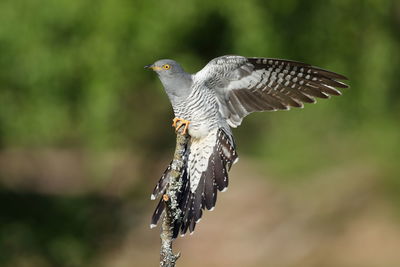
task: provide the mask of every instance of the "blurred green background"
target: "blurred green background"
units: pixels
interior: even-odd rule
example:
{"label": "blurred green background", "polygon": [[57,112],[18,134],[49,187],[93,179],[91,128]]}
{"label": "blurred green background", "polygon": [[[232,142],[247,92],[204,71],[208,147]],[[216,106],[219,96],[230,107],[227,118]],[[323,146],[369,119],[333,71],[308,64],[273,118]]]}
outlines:
{"label": "blurred green background", "polygon": [[281,58],[302,61],[343,74],[350,78],[351,89],[343,90],[344,95],[288,112],[260,113],[249,115],[239,129],[234,130],[241,160],[231,171],[230,191],[220,195],[216,211],[206,214],[195,235],[178,240],[176,250],[182,250],[181,266],[400,266],[400,115],[400,2],[395,0],[336,0],[322,1],[268,0],[230,1],[226,0],[178,1],[103,0],[99,1],[1,0],[0,5],[0,266],[72,266],[156,266],[158,261],[158,230],[148,230],[149,217],[156,203],[149,201],[150,191],[172,156],[175,139],[171,125],[172,109],[157,77],[142,67],[161,58],[174,58],[189,72],[196,72],[212,58],[227,54]]}

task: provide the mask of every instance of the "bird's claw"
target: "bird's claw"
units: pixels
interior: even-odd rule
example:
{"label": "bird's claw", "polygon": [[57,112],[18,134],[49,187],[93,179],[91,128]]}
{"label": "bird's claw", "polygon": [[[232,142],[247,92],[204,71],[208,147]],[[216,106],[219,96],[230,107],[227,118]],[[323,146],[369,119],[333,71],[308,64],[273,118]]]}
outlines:
{"label": "bird's claw", "polygon": [[190,123],[190,121],[180,118],[174,118],[173,121],[172,127],[174,127],[176,132],[184,125],[184,129],[183,130],[182,135],[185,135],[187,133],[188,127]]}

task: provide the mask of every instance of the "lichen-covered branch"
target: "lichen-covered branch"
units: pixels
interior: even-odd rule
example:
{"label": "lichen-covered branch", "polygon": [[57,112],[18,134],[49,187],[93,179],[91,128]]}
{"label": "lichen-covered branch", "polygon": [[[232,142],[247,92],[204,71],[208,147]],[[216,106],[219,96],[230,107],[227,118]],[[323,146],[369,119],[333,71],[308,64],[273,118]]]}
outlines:
{"label": "lichen-covered branch", "polygon": [[161,227],[161,232],[160,236],[161,240],[160,263],[160,267],[174,267],[181,253],[175,255],[172,250],[173,236],[173,225],[176,219],[180,217],[182,212],[179,208],[177,196],[182,184],[181,177],[181,171],[184,164],[183,158],[188,139],[188,134],[183,135],[181,130],[177,131],[176,147],[173,160],[171,173],[170,174],[170,181],[162,200],[166,202],[166,207]]}

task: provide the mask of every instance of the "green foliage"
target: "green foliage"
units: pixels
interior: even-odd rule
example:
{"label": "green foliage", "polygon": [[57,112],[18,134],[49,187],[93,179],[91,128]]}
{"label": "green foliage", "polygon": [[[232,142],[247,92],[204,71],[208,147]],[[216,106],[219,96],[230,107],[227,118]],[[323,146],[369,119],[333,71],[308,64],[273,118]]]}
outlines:
{"label": "green foliage", "polygon": [[[77,197],[53,197],[34,194],[20,194],[9,192],[7,193],[0,191],[0,206],[2,213],[0,220],[0,260],[4,266],[87,266],[88,261],[102,245],[101,240],[109,240],[111,235],[119,235],[123,229],[121,222],[121,201],[101,198],[93,196]],[[22,265],[26,261],[31,261],[30,265]]]}
{"label": "green foliage", "polygon": [[[231,53],[253,56],[271,56],[305,61],[344,73],[351,78],[352,90],[345,93],[344,99],[332,101],[330,105],[338,110],[336,116],[353,117],[358,122],[397,111],[399,105],[392,95],[398,93],[394,88],[399,85],[396,76],[399,64],[398,22],[391,11],[394,1],[331,1],[319,4],[312,1],[246,1],[234,3],[230,1],[194,1],[190,2],[150,1],[143,3],[136,1],[8,1],[0,3],[0,45],[1,49],[0,64],[2,71],[0,78],[0,139],[3,146],[62,146],[74,144],[98,149],[129,145],[137,147],[138,141],[153,130],[154,123],[143,123],[147,120],[153,120],[170,109],[156,79],[143,70],[142,66],[161,57],[171,57],[182,61],[188,70],[195,71],[214,56]],[[331,107],[324,117],[333,117]],[[263,118],[273,120],[274,115]],[[142,124],[143,129],[138,129],[137,124]]]}

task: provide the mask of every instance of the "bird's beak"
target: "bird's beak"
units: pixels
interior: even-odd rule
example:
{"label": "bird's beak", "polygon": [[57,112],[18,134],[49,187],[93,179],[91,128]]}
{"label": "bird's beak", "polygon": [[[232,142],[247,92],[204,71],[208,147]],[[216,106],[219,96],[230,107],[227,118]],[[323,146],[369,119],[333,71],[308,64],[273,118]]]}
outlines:
{"label": "bird's beak", "polygon": [[158,70],[162,70],[162,68],[160,67],[155,66],[154,64],[149,64],[151,65],[147,65],[143,67],[147,69],[152,69],[154,71]]}

